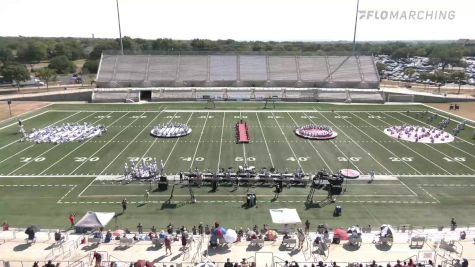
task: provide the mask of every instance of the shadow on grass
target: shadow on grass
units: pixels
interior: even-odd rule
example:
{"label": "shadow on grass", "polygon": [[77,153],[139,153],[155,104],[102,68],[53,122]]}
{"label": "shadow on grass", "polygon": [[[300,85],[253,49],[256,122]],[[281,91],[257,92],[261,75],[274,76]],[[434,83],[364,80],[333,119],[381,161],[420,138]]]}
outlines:
{"label": "shadow on grass", "polygon": [[348,243],[343,244],[343,248],[347,251],[352,252],[356,251],[361,247],[357,245],[353,245],[348,242]]}
{"label": "shadow on grass", "polygon": [[391,249],[392,245],[393,244],[376,244],[375,248],[376,246],[376,250],[377,249],[381,251],[389,251]]}
{"label": "shadow on grass", "polygon": [[83,247],[81,250],[86,251],[90,251],[98,248],[99,246],[99,244],[95,243],[94,244],[88,245]]}
{"label": "shadow on grass", "polygon": [[28,244],[20,244],[14,247],[13,249],[15,252],[19,252],[23,251],[27,249],[33,244],[30,243],[26,243]]}

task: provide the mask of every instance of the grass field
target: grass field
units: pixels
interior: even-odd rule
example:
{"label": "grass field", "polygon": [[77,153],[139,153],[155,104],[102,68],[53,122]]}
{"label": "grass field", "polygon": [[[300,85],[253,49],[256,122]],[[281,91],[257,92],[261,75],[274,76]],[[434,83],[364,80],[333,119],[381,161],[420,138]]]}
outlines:
{"label": "grass field", "polygon": [[[263,109],[263,103],[219,103],[214,110],[205,109],[203,104],[177,103],[133,105],[56,104],[23,116],[26,130],[54,124],[85,122],[107,125],[107,134],[85,142],[56,145],[20,142],[15,120],[0,122],[0,220],[8,220],[11,225],[25,226],[33,222],[50,227],[66,227],[67,215],[72,212],[82,215],[86,210],[107,211],[120,211],[120,202],[125,196],[131,203],[127,213],[117,217],[115,224],[132,228],[140,221],[146,226],[162,226],[172,222],[189,226],[200,222],[211,223],[216,220],[230,226],[248,226],[270,222],[268,208],[285,207],[297,208],[303,220],[334,225],[367,224],[376,225],[380,223],[427,225],[448,224],[450,217],[457,217],[459,224],[475,222],[475,197],[472,192],[475,187],[475,142],[472,138],[474,131],[473,127],[467,127],[454,142],[447,144],[418,144],[392,139],[383,133],[384,128],[394,125],[409,124],[427,126],[427,119],[416,117],[416,112],[428,110],[426,106],[368,105],[343,105],[278,103],[275,109]],[[242,187],[235,191],[225,185],[212,194],[209,187],[195,188],[198,204],[189,204],[188,189],[177,185],[174,192],[174,205],[164,205],[171,191],[154,191],[149,204],[143,204],[143,195],[149,184],[134,183],[125,185],[117,183],[94,181],[98,175],[121,175],[124,163],[130,159],[154,158],[164,161],[166,174],[172,174],[195,167],[213,170],[246,164],[255,166],[294,170],[300,166],[307,174],[325,168],[333,172],[349,166],[367,175],[373,169],[377,175],[391,175],[399,177],[393,180],[379,180],[372,184],[356,180],[349,181],[346,193],[338,198],[337,204],[343,205],[343,217],[332,217],[333,204],[320,208],[307,208],[304,204],[309,188],[297,187],[285,190],[278,200],[273,200],[273,189],[266,187],[255,187],[258,198],[258,208],[246,209],[241,207],[242,199],[248,188]],[[329,125],[338,133],[338,137],[330,141],[311,141],[299,138],[293,132],[295,127],[312,123]],[[188,136],[177,139],[157,139],[150,136],[152,126],[165,122],[180,122],[189,124],[194,131]],[[242,118],[249,126],[251,144],[235,144],[234,123]],[[454,128],[457,122],[452,122],[448,129]],[[433,126],[443,119],[440,115]]]}

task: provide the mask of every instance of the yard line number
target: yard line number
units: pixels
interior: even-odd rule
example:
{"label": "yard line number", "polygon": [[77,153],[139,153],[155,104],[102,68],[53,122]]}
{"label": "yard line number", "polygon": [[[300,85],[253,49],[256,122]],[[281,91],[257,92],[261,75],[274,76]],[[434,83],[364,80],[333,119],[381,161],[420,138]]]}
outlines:
{"label": "yard line number", "polygon": [[[191,157],[179,157],[184,161],[186,161],[190,162],[194,159]],[[205,158],[203,157],[196,157],[194,160],[198,162],[200,162],[204,161]]]}
{"label": "yard line number", "polygon": [[101,158],[97,157],[90,157],[92,158],[84,157],[74,157],[74,161],[77,162],[85,162],[87,161],[92,162],[96,162]]}
{"label": "yard line number", "polygon": [[[235,157],[235,161],[237,162],[241,162],[244,161],[244,157]],[[247,157],[246,159],[247,161],[251,161],[252,163],[252,161],[256,161],[256,158],[254,157]]]}
{"label": "yard line number", "polygon": [[111,118],[111,116],[109,115],[98,115],[100,116],[96,116],[95,118],[102,119],[107,118]]}
{"label": "yard line number", "polygon": [[285,160],[289,161],[293,161],[292,162],[296,161],[300,161],[304,162],[309,160],[311,158],[309,157],[289,157]]}
{"label": "yard line number", "polygon": [[147,118],[147,116],[143,115],[133,115],[135,116],[131,116],[130,118],[135,119],[140,119]]}
{"label": "yard line number", "polygon": [[466,161],[465,157],[444,157],[443,159],[447,161],[448,162],[464,162]]}
{"label": "yard line number", "polygon": [[341,162],[351,161],[352,162],[356,162],[360,161],[362,157],[348,157],[350,158],[342,157],[337,157],[337,160]]}
{"label": "yard line number", "polygon": [[389,157],[390,160],[394,162],[411,162],[413,161],[413,157]]}
{"label": "yard line number", "polygon": [[30,157],[21,157],[20,160],[20,162],[25,162],[23,163],[32,162],[41,162],[45,160],[47,158],[43,157],[38,157],[34,158]]}

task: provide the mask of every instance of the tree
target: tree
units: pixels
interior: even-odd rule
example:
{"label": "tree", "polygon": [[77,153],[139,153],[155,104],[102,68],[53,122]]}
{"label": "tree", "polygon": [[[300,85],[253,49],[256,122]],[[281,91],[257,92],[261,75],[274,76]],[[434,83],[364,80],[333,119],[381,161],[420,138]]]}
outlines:
{"label": "tree", "polygon": [[99,64],[99,60],[92,59],[88,59],[83,66],[83,73],[85,69],[87,72],[88,73],[97,73]]}
{"label": "tree", "polygon": [[30,79],[30,74],[27,68],[23,65],[14,63],[15,64],[11,64],[5,65],[1,68],[0,72],[4,78],[8,81],[16,83],[19,92],[20,84],[20,83],[26,81]]}
{"label": "tree", "polygon": [[40,78],[42,80],[46,82],[47,90],[49,87],[49,81],[55,80],[56,78],[56,72],[54,69],[46,68],[42,68],[37,71],[36,76]]}
{"label": "tree", "polygon": [[101,41],[97,43],[94,47],[92,52],[89,54],[89,58],[92,59],[98,59],[100,58],[103,51],[106,50],[115,50],[120,49],[120,45],[114,40],[104,40],[106,41]]}
{"label": "tree", "polygon": [[28,62],[38,62],[42,60],[47,58],[47,46],[44,42],[40,41],[30,41],[26,47],[19,48],[18,55],[19,58]]}
{"label": "tree", "polygon": [[72,73],[75,71],[76,67],[73,62],[69,61],[68,57],[64,56],[58,56],[51,59],[50,63],[47,68],[53,69],[59,74],[63,74]]}
{"label": "tree", "polygon": [[465,72],[461,71],[455,71],[450,74],[451,79],[457,82],[458,86],[459,84],[458,93],[456,94],[460,94],[461,84],[463,80],[464,82],[467,78]]}
{"label": "tree", "polygon": [[386,69],[386,65],[384,63],[378,62],[377,61],[376,65],[378,72],[380,76],[383,76],[384,72]]}
{"label": "tree", "polygon": [[410,77],[411,79],[412,77],[415,73],[417,71],[413,68],[407,68],[404,70],[404,74]]}
{"label": "tree", "polygon": [[7,61],[8,62],[14,59],[12,51],[8,48],[3,46],[0,46],[0,63],[1,61],[4,65]]}

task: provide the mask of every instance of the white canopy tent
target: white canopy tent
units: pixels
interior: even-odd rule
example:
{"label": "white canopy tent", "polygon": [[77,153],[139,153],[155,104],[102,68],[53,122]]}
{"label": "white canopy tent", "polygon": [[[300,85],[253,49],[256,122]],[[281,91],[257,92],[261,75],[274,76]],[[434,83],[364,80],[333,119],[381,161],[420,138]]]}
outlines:
{"label": "white canopy tent", "polygon": [[301,220],[296,210],[297,209],[288,209],[282,208],[284,209],[271,209],[269,210],[272,218],[272,222],[275,224],[297,224],[301,223]]}
{"label": "white canopy tent", "polygon": [[115,214],[114,212],[98,212],[88,211],[75,225],[76,232],[83,232],[85,231],[94,229],[104,227],[114,218]]}

